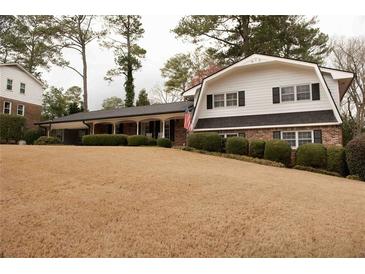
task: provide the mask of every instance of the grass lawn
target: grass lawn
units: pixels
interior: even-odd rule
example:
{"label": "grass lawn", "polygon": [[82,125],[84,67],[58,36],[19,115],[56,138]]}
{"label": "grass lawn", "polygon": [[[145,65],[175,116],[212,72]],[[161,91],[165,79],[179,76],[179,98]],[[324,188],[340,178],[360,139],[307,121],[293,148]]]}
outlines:
{"label": "grass lawn", "polygon": [[178,150],[153,147],[86,147],[64,146],[14,146],[0,145],[0,231],[1,235],[0,256],[7,257],[365,257],[365,183],[302,171],[272,167]]}

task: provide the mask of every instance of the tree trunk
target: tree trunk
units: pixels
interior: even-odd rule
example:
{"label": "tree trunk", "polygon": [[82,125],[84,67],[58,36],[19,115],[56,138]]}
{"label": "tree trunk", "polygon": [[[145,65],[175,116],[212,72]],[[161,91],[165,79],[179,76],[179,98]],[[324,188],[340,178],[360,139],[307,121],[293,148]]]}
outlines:
{"label": "tree trunk", "polygon": [[131,50],[130,31],[130,19],[128,15],[128,22],[127,24],[128,28],[127,37],[126,35],[127,43],[127,72],[125,86],[126,97],[125,104],[126,107],[132,107],[134,103],[134,96],[135,96],[134,92],[133,75],[133,71],[131,59]]}
{"label": "tree trunk", "polygon": [[87,68],[86,51],[86,45],[82,45],[82,54],[83,72],[83,99],[84,103],[83,108],[84,106],[84,112],[88,112],[88,95],[87,78]]}

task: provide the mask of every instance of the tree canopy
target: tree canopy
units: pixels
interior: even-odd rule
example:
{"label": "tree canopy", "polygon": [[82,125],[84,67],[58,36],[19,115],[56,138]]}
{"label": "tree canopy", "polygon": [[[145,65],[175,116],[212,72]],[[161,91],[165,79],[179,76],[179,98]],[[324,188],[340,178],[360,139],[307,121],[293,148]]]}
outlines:
{"label": "tree canopy", "polygon": [[103,103],[102,104],[102,108],[105,110],[109,110],[114,109],[121,108],[125,106],[124,101],[120,98],[116,96],[114,96],[104,99]]}
{"label": "tree canopy", "polygon": [[141,89],[143,90],[140,90],[137,101],[136,102],[136,106],[143,106],[150,105],[150,102],[148,98],[148,95],[145,89]]}

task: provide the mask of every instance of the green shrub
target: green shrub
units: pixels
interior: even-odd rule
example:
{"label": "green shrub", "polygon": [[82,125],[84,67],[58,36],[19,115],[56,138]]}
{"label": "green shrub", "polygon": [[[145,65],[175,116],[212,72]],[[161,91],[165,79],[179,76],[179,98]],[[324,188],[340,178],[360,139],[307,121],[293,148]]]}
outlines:
{"label": "green shrub", "polygon": [[262,158],[264,157],[265,145],[265,141],[261,140],[251,140],[249,146],[249,156],[257,158]]}
{"label": "green shrub", "polygon": [[321,174],[329,175],[331,176],[342,177],[340,173],[336,172],[334,172],[322,169],[319,169],[307,166],[296,165],[292,168],[300,170],[308,171]]}
{"label": "green shrub", "polygon": [[346,176],[346,178],[352,180],[356,180],[361,181],[360,177],[356,175],[350,175]]}
{"label": "green shrub", "polygon": [[59,138],[50,136],[51,137],[44,136],[42,136],[38,138],[34,143],[34,145],[46,145],[61,144],[61,140]]}
{"label": "green shrub", "polygon": [[346,159],[349,170],[351,175],[356,175],[360,177],[360,179],[361,179],[365,181],[365,136],[364,134],[360,136],[355,138],[349,142],[346,146]]}
{"label": "green shrub", "polygon": [[281,140],[271,140],[266,142],[264,155],[264,159],[279,162],[285,164],[283,165],[289,166],[291,161],[291,148],[289,144],[285,141]]}
{"label": "green shrub", "polygon": [[157,144],[157,140],[156,139],[151,137],[147,137],[147,145],[150,146],[156,146]]}
{"label": "green shrub", "polygon": [[327,148],[327,170],[333,172],[337,172],[344,176],[348,175],[348,166],[347,168],[345,149],[342,147],[336,146],[332,146]]}
{"label": "green shrub", "polygon": [[188,146],[192,147],[196,149],[200,149],[208,151],[214,151],[218,152],[222,151],[222,137],[216,133],[193,133],[188,135]]}
{"label": "green shrub", "polygon": [[296,155],[296,165],[307,166],[311,166],[309,167],[324,169],[327,167],[326,160],[327,156],[326,155],[326,148],[321,144],[307,143],[309,144],[304,144],[300,146],[297,150]]}
{"label": "green shrub", "polygon": [[36,140],[40,137],[42,136],[42,131],[38,129],[39,130],[32,129],[25,131],[23,138],[26,142],[26,144],[31,145],[33,145]]}
{"label": "green shrub", "polygon": [[0,114],[0,140],[3,141],[7,142],[11,140],[19,141],[23,136],[24,127],[25,123],[25,117],[16,115]]}
{"label": "green shrub", "polygon": [[170,148],[172,147],[172,143],[169,139],[165,138],[160,138],[158,139],[157,140],[157,146],[161,147]]}
{"label": "green shrub", "polygon": [[242,137],[229,137],[231,138],[227,138],[225,146],[225,151],[230,154],[247,155],[248,153],[248,147],[249,145],[248,140]]}
{"label": "green shrub", "polygon": [[148,140],[147,136],[141,135],[131,135],[133,136],[128,136],[128,146],[141,146],[148,145]]}
{"label": "green shrub", "polygon": [[82,138],[82,143],[83,145],[94,146],[112,146],[127,145],[127,136],[122,134],[97,134],[93,135],[84,135]]}

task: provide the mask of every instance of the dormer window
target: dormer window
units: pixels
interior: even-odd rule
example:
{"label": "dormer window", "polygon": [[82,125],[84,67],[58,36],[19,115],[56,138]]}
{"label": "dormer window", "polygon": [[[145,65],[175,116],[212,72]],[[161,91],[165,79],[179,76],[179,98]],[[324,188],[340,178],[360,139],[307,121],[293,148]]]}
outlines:
{"label": "dormer window", "polygon": [[20,83],[20,92],[21,94],[25,94],[25,83]]}
{"label": "dormer window", "polygon": [[13,80],[11,79],[7,79],[7,90],[11,90],[10,91],[12,90]]}

